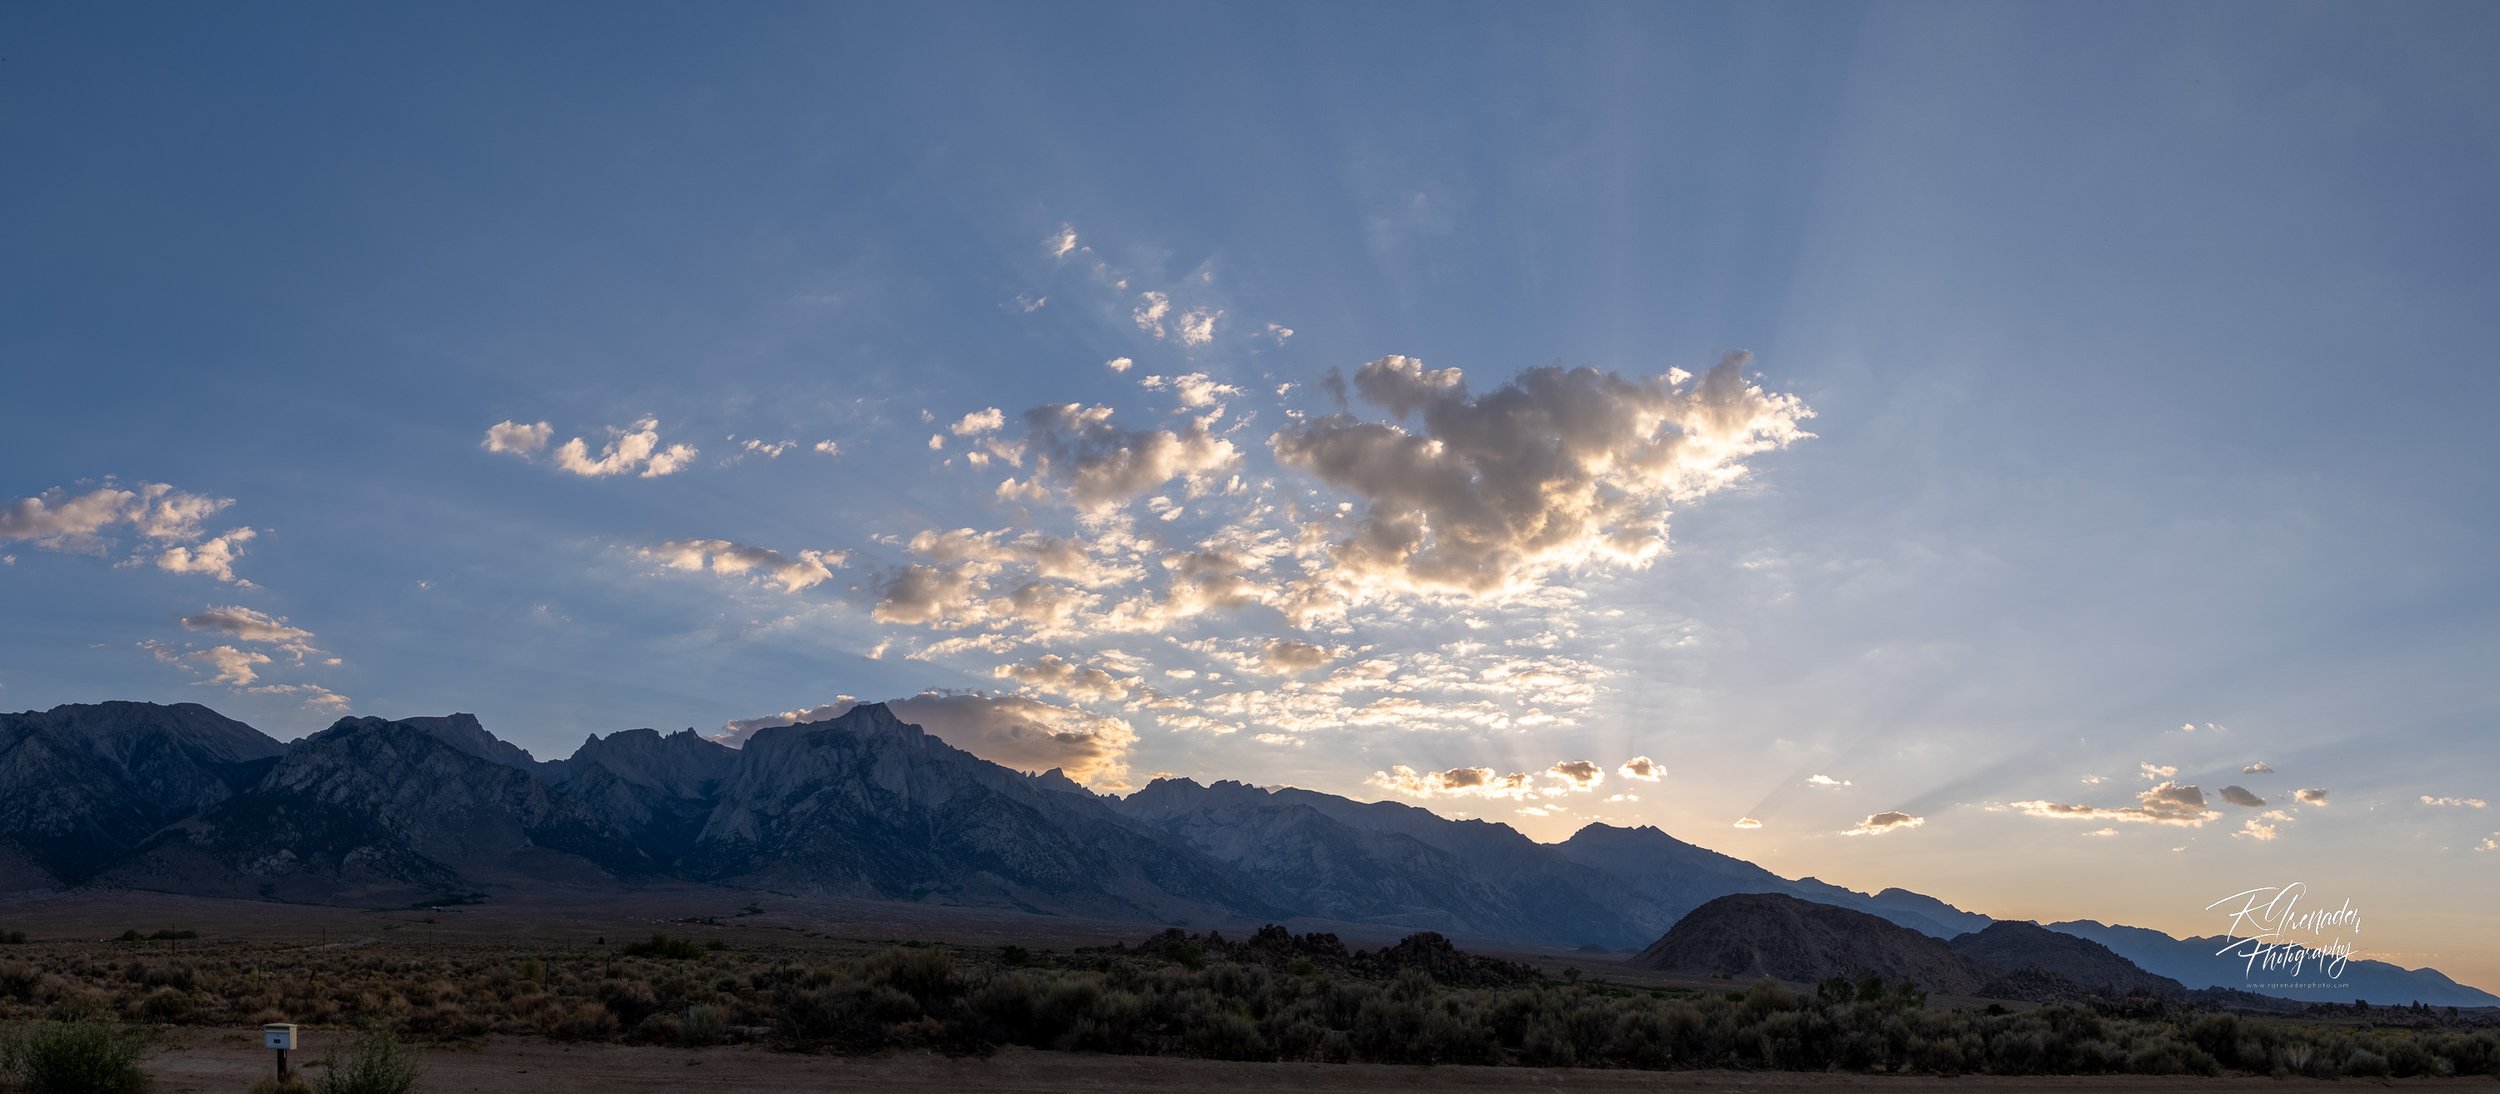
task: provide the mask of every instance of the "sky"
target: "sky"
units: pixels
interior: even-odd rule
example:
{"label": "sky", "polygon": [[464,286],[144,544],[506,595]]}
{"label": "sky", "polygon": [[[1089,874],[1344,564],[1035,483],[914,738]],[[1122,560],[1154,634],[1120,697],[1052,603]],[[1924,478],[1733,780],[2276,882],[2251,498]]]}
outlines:
{"label": "sky", "polygon": [[2500,902],[2500,578],[2500,439],[2486,427],[2500,354],[2500,10],[2484,4],[450,5],[266,9],[17,5],[0,14],[0,607],[0,708],[125,699],[201,702],[288,739],[352,715],[470,713],[542,758],[635,726],[728,734],[880,699],[975,754],[1120,792],[1166,773],[1402,801],[1559,840],[1586,823],[1646,824],[1789,874],[1923,891],[1988,914],[2221,933],[2220,897],[2295,880],[2364,911],[2366,953],[2500,989],[2486,909]]}

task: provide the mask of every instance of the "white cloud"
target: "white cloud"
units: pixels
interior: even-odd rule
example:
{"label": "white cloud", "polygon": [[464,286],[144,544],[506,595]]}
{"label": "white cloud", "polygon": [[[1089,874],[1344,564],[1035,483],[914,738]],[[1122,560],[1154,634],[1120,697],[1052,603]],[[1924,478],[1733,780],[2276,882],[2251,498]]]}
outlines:
{"label": "white cloud", "polygon": [[1732,823],[1734,828],[1742,830],[1755,830],[1763,827],[1763,821],[1750,817],[1743,817]]}
{"label": "white cloud", "polygon": [[302,698],[306,706],[333,714],[345,714],[352,706],[348,698],[319,685],[306,683],[258,685],[243,689],[251,693],[296,696]]}
{"label": "white cloud", "polygon": [[1855,826],[1840,833],[1845,836],[1876,835],[1923,826],[1926,818],[1895,811],[1888,811],[1872,814]]}
{"label": "white cloud", "polygon": [[[594,457],[586,439],[577,436],[555,449],[555,466],[568,473],[588,477],[602,477],[632,473],[644,478],[662,477],[683,469],[695,459],[699,451],[689,444],[662,445],[657,418],[642,418],[628,428],[608,427],[609,440]],[[528,458],[537,448],[497,447],[497,431],[511,428],[527,431],[547,430],[546,422],[521,428],[508,421],[490,429],[486,445],[491,451],[506,452]]]}
{"label": "white cloud", "polygon": [[812,451],[828,456],[838,456],[840,452],[840,446],[836,441],[828,439],[819,441],[811,446]]}
{"label": "white cloud", "polygon": [[2258,841],[2272,841],[2279,837],[2279,827],[2258,818],[2249,818],[2244,821],[2242,830],[2233,833],[2235,838],[2246,838]]}
{"label": "white cloud", "polygon": [[545,449],[552,439],[553,429],[550,423],[543,421],[527,424],[506,420],[488,428],[482,446],[489,452],[518,455],[527,457]]}
{"label": "white cloud", "polygon": [[2495,833],[2490,837],[2484,839],[2473,849],[2479,852],[2500,852],[2500,833]]}
{"label": "white cloud", "polygon": [[776,586],[786,593],[796,593],[832,578],[832,569],[849,564],[848,551],[803,550],[793,557],[767,548],[740,544],[721,539],[669,540],[640,552],[643,557],[659,562],[670,569],[699,572],[708,567],[714,574],[729,575],[753,574],[757,579]]}
{"label": "white cloud", "polygon": [[125,526],[146,542],[134,562],[145,558],[153,546],[155,566],[168,572],[206,574],[221,581],[241,584],[232,567],[244,544],[257,535],[252,528],[237,528],[205,540],[204,520],[230,506],[233,500],[184,492],[164,483],[142,483],[127,490],[108,480],[101,486],[76,496],[59,487],[0,507],[0,542],[26,541],[41,549],[102,555],[110,546],[105,534]]}
{"label": "white cloud", "polygon": [[241,650],[231,645],[222,645],[196,650],[177,650],[163,643],[148,641],[139,644],[161,662],[184,666],[205,665],[210,673],[208,684],[250,685],[257,680],[259,667],[270,664],[272,660],[267,654]]}
{"label": "white cloud", "polygon": [[2487,801],[2483,799],[2458,797],[2422,795],[2419,800],[2426,806],[2452,808],[2482,809],[2487,807]]}
{"label": "white cloud", "polygon": [[2148,762],[2139,764],[2141,776],[2149,781],[2160,781],[2174,779],[2179,769],[2174,765],[2158,765]]}
{"label": "white cloud", "polygon": [[1134,365],[1133,359],[1125,356],[1110,358],[1106,363],[1106,367],[1115,373],[1124,373],[1130,370]]}
{"label": "white cloud", "polygon": [[1280,346],[1295,335],[1295,331],[1291,328],[1271,322],[1265,325],[1265,334]]}
{"label": "white cloud", "polygon": [[2242,774],[2268,774],[2273,773],[2273,769],[2261,760],[2245,766],[2242,770]]}
{"label": "white cloud", "polygon": [[1467,797],[1521,800],[1594,790],[1603,781],[1604,770],[1589,760],[1565,760],[1539,773],[1517,772],[1505,774],[1483,767],[1462,767],[1424,773],[1404,765],[1394,765],[1389,771],[1372,773],[1365,782],[1371,786],[1414,798]]}
{"label": "white cloud", "polygon": [[1853,781],[1842,779],[1835,779],[1827,775],[1817,773],[1810,776],[1806,781],[1807,785],[1818,788],[1835,788],[1853,786]]}
{"label": "white cloud", "polygon": [[2067,819],[2104,820],[2177,826],[2198,827],[2220,817],[2220,812],[2210,809],[2200,787],[2164,781],[2138,794],[2138,806],[2114,808],[2036,800],[2013,802],[2009,807],[2016,811],[2031,816]]}
{"label": "white cloud", "polygon": [[1214,328],[1223,315],[1222,309],[1193,308],[1183,316],[1178,327],[1178,338],[1181,343],[1192,346],[1204,345],[1212,341]]}
{"label": "white cloud", "polygon": [[221,582],[238,583],[232,564],[243,553],[241,545],[256,537],[256,531],[247,527],[233,530],[193,545],[175,545],[167,547],[156,559],[156,566],[169,572],[206,574]]}
{"label": "white cloud", "polygon": [[1659,782],[1667,773],[1665,769],[1648,756],[1637,756],[1621,764],[1617,770],[1619,774],[1628,779],[1649,782]]}
{"label": "white cloud", "polygon": [[1079,238],[1072,226],[1063,224],[1057,233],[1050,237],[1045,244],[1054,259],[1064,258],[1079,247]]}
{"label": "white cloud", "polygon": [[991,407],[964,415],[948,428],[951,433],[959,437],[973,437],[999,430],[1004,425],[1004,415],[999,408]]}
{"label": "white cloud", "polygon": [[1148,290],[1140,294],[1140,303],[1133,312],[1132,318],[1138,328],[1159,340],[1167,336],[1165,321],[1171,310],[1170,300],[1167,294],[1157,291]]}

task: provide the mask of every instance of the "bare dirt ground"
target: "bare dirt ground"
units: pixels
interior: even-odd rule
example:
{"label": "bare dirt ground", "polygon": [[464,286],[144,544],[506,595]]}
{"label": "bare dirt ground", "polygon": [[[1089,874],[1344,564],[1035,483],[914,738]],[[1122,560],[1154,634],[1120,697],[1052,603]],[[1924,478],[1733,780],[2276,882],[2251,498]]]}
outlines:
{"label": "bare dirt ground", "polygon": [[[1652,1072],[1347,1064],[1253,1063],[1009,1050],[981,1059],[893,1053],[870,1057],[815,1056],[744,1046],[694,1050],[614,1045],[567,1045],[498,1036],[466,1048],[427,1050],[421,1091],[634,1094],[669,1091],[746,1094],[781,1091],[1139,1092],[1143,1094],[1289,1090],[1301,1094],[1362,1094],[1410,1091],[1678,1091],[1699,1094],[1740,1094],[1843,1090],[1877,1094],[1946,1090],[1960,1094],[2199,1094],[2349,1092],[2380,1086],[2489,1087],[2489,1080],[2332,1081],[2138,1076],[2001,1078],[1713,1071]],[[234,1094],[273,1071],[272,1055],[258,1047],[255,1030],[169,1030],[147,1066],[161,1094]],[[328,1035],[310,1031],[300,1059],[318,1060]]]}

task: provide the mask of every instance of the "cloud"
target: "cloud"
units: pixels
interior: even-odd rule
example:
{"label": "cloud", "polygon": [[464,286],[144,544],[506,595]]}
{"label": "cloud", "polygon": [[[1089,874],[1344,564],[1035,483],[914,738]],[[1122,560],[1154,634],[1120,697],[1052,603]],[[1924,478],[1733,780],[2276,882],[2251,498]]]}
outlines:
{"label": "cloud", "polygon": [[2234,838],[2246,838],[2258,841],[2273,841],[2278,837],[2279,829],[2277,825],[2268,823],[2258,818],[2249,818],[2244,821],[2242,830],[2233,833]]}
{"label": "cloud", "polygon": [[506,420],[489,427],[482,443],[486,450],[493,453],[511,454],[527,457],[545,449],[552,441],[553,429],[550,423],[543,421],[527,424]]}
{"label": "cloud", "polygon": [[1124,373],[1130,370],[1134,365],[1133,359],[1126,356],[1110,358],[1106,363],[1106,367],[1115,373]]}
{"label": "cloud", "polygon": [[2294,791],[2294,798],[2303,805],[2322,807],[2328,805],[2329,790],[2322,788],[2304,788]]}
{"label": "cloud", "polygon": [[268,655],[239,649],[231,645],[220,645],[200,650],[177,650],[161,642],[147,641],[139,644],[161,662],[184,666],[205,665],[210,673],[208,684],[250,685],[258,679],[258,668],[273,661]]}
{"label": "cloud", "polygon": [[291,653],[300,664],[304,657],[320,652],[312,646],[313,635],[309,631],[291,625],[284,619],[241,606],[208,607],[196,615],[183,617],[180,622],[186,629],[216,633],[241,641],[272,645]]}
{"label": "cloud", "polygon": [[790,440],[775,442],[767,442],[754,438],[748,438],[739,443],[741,448],[747,454],[760,455],[768,459],[775,459],[795,447],[798,442]]}
{"label": "cloud", "polygon": [[1819,788],[1834,788],[1852,786],[1853,782],[1849,780],[1835,779],[1827,775],[1817,773],[1810,776],[1806,781],[1807,785]]}
{"label": "cloud", "polygon": [[1654,782],[1660,781],[1667,774],[1666,770],[1655,761],[1645,755],[1635,757],[1626,761],[1617,768],[1618,773],[1628,779],[1639,781]]}
{"label": "cloud", "polygon": [[196,573],[208,575],[221,582],[234,583],[238,581],[232,565],[242,553],[241,545],[256,537],[256,532],[249,527],[236,529],[193,545],[176,545],[167,547],[155,560],[158,568],[174,573]]}
{"label": "cloud", "polygon": [[2422,794],[2419,801],[2426,806],[2452,808],[2482,809],[2487,807],[2487,801],[2479,798],[2437,797]]}
{"label": "cloud", "polygon": [[1259,661],[1266,668],[1276,673],[1296,674],[1321,668],[1334,660],[1334,654],[1326,647],[1291,639],[1273,638],[1266,641],[1260,650]]}
{"label": "cloud", "polygon": [[2089,831],[2083,834],[2090,837],[2103,838],[2114,837],[2119,834],[2119,830],[2113,827],[2106,827]]}
{"label": "cloud", "polygon": [[1172,390],[1184,409],[1199,409],[1216,406],[1222,398],[1242,395],[1242,388],[1217,382],[1209,374],[1201,372],[1171,377],[1152,375],[1145,378],[1139,384],[1149,390]]}
{"label": "cloud", "polygon": [[2184,786],[2165,781],[2140,793],[2137,807],[2111,808],[2036,800],[2012,802],[2009,808],[2031,816],[2072,819],[2096,819],[2192,827],[2198,827],[2220,817],[2220,813],[2210,809],[2200,788],[2193,785]]}
{"label": "cloud", "polygon": [[895,573],[885,584],[879,601],[872,611],[872,618],[879,622],[934,625],[959,617],[963,609],[974,600],[972,579],[962,568],[910,564]]}
{"label": "cloud", "polygon": [[1204,345],[1212,341],[1214,328],[1223,315],[1222,309],[1193,308],[1181,318],[1178,328],[1178,339],[1185,345]]}
{"label": "cloud", "polygon": [[1265,324],[1265,334],[1274,341],[1277,345],[1281,346],[1295,334],[1294,329],[1270,322]]}
{"label": "cloud", "polygon": [[1811,437],[1798,424],[1812,413],[1794,396],[1768,394],[1742,376],[1748,357],[1736,353],[1694,383],[1682,372],[1642,379],[1594,369],[1535,368],[1481,397],[1471,393],[1457,368],[1427,370],[1412,357],[1383,357],[1356,370],[1354,389],[1393,420],[1366,421],[1344,412],[1294,421],[1270,439],[1277,461],[1360,499],[1361,513],[1347,534],[1328,545],[1324,592],[1356,602],[1406,592],[1482,595],[1519,593],[1560,572],[1594,566],[1641,568],[1666,551],[1668,507],[1733,485],[1747,474],[1745,457]]}
{"label": "cloud", "polygon": [[1565,760],[1547,769],[1546,774],[1561,781],[1568,788],[1576,792],[1585,792],[1593,789],[1602,783],[1605,771],[1597,764],[1588,760]]}
{"label": "cloud", "polygon": [[816,441],[811,447],[812,451],[831,457],[840,455],[840,447],[837,441],[829,439]]}
{"label": "cloud", "polygon": [[999,408],[991,407],[966,414],[948,428],[951,433],[959,437],[973,437],[998,430],[1004,425],[1004,415]]}
{"label": "cloud", "polygon": [[1587,760],[1564,760],[1539,773],[1517,772],[1503,774],[1486,767],[1462,767],[1423,773],[1404,765],[1395,765],[1387,772],[1375,772],[1365,781],[1369,785],[1414,798],[1455,797],[1507,798],[1517,800],[1593,791],[1603,781],[1604,771],[1598,764]]}
{"label": "cloud", "polygon": [[1000,679],[1010,679],[1033,688],[1079,701],[1100,702],[1116,702],[1127,699],[1142,683],[1135,677],[1119,677],[1098,668],[1075,664],[1055,654],[1045,654],[1034,661],[1000,665],[993,669],[993,674]]}
{"label": "cloud", "polygon": [[233,563],[256,533],[252,528],[237,528],[204,540],[203,521],[231,505],[233,500],[189,493],[163,483],[142,483],[126,490],[108,479],[104,485],[76,496],[59,487],[0,507],[0,543],[26,541],[41,549],[101,555],[110,547],[105,534],[126,527],[146,542],[133,562],[145,557],[153,546],[155,566],[168,572],[206,574],[221,581],[242,584],[233,572]]}
{"label": "cloud", "polygon": [[1140,302],[1132,314],[1132,319],[1138,328],[1159,340],[1165,338],[1167,334],[1164,322],[1170,311],[1171,306],[1167,293],[1149,290],[1141,293]]}
{"label": "cloud", "polygon": [[1534,776],[1525,772],[1502,775],[1489,768],[1463,767],[1434,772],[1419,772],[1404,765],[1395,765],[1389,772],[1375,772],[1366,780],[1368,785],[1411,797],[1422,798],[1444,797],[1527,798],[1535,796]]}
{"label": "cloud", "polygon": [[[1025,697],[964,693],[926,692],[886,703],[896,717],[982,759],[1027,772],[1061,769],[1070,778],[1098,789],[1119,790],[1128,788],[1126,758],[1137,737],[1126,721]],[[828,704],[726,723],[715,740],[738,746],[760,729],[834,719],[859,704],[845,695]]]}
{"label": "cloud", "polygon": [[2104,784],[2108,781],[2108,777],[2097,774],[2088,774],[2080,778],[2081,783],[2086,786],[2095,786]]}
{"label": "cloud", "polygon": [[1212,488],[1210,477],[1237,467],[1240,455],[1230,441],[1209,432],[1206,421],[1194,420],[1177,430],[1154,428],[1128,431],[1114,423],[1111,407],[1068,404],[1035,408],[1025,413],[1034,474],[1024,480],[1006,479],[997,492],[1002,499],[1065,500],[1086,513],[1099,514],[1148,493],[1177,478],[1185,480],[1192,497]]}
{"label": "cloud", "polygon": [[1847,836],[1876,835],[1919,827],[1925,823],[1925,818],[1894,811],[1873,813],[1853,828],[1843,830],[1840,834]]}
{"label": "cloud", "polygon": [[2262,761],[2256,761],[2242,768],[2242,774],[2273,774],[2273,769]]}
{"label": "cloud", "polygon": [[2218,794],[2224,801],[2237,806],[2248,808],[2263,808],[2267,806],[2265,799],[2242,787],[2235,785],[2222,787]]}
{"label": "cloud", "polygon": [[839,551],[804,550],[792,557],[767,548],[745,545],[722,539],[673,539],[639,552],[644,558],[656,561],[671,569],[700,572],[706,568],[719,575],[751,575],[788,593],[796,593],[832,578],[831,569],[848,565],[849,552]]}
{"label": "cloud", "polygon": [[2473,850],[2487,853],[2500,852],[2500,833],[2495,833],[2490,837],[2483,839]]}
{"label": "cloud", "polygon": [[1762,828],[1764,823],[1759,820],[1751,817],[1742,817],[1733,823],[1734,828],[1742,830],[1753,830]]}
{"label": "cloud", "polygon": [[1045,246],[1054,259],[1064,258],[1079,247],[1078,235],[1071,225],[1063,224],[1058,232],[1045,241]]}
{"label": "cloud", "polygon": [[2173,765],[2158,765],[2148,762],[2139,764],[2141,776],[2150,781],[2161,781],[2175,778],[2179,769]]}
{"label": "cloud", "polygon": [[[610,439],[594,457],[585,438],[575,437],[557,448],[554,454],[555,465],[565,472],[587,477],[602,477],[632,473],[644,478],[662,477],[684,469],[699,455],[695,447],[684,444],[661,445],[657,418],[643,418],[628,428],[608,427]],[[507,421],[490,428],[484,445],[491,451],[531,458],[552,436],[551,427],[543,422],[525,426]]]}
{"label": "cloud", "polygon": [[319,685],[304,683],[294,684],[275,684],[254,686],[244,689],[250,693],[296,696],[303,698],[306,706],[332,713],[345,714],[352,706],[348,698]]}

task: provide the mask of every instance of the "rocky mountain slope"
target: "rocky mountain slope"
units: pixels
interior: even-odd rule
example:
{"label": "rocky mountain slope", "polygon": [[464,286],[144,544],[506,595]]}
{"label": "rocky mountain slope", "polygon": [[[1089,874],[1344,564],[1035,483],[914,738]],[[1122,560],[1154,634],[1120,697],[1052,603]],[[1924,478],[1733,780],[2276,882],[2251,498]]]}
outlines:
{"label": "rocky mountain slope", "polygon": [[[1815,978],[1829,970],[1927,976],[1948,991],[2012,980],[2034,995],[2160,989],[2136,974],[2179,979],[2189,988],[2247,986],[2238,962],[2213,957],[2222,940],[2186,940],[2100,923],[2002,924],[1906,889],[1864,894],[1809,878],[1791,880],[1652,829],[1590,825],[1561,844],[1539,844],[1509,826],[1302,790],[1164,779],[1124,798],[1093,793],[1057,772],[1029,776],[961,752],[871,703],[829,721],[758,731],[739,749],[686,732],[627,731],[589,739],[567,759],[543,762],[491,734],[471,715],[393,720],[354,717],[286,746],[201,706],[109,703],[0,716],[0,892],[78,883],[306,901],[378,903],[559,884],[604,887],[677,879],[805,894],[993,906],[1039,913],[1188,924],[1302,918],[1438,931],[1464,940],[1631,949],[1655,940],[1645,958],[1712,974]],[[2433,971],[2354,961],[2343,980],[2284,995],[2309,1000],[2500,1004]]]}
{"label": "rocky mountain slope", "polygon": [[2375,1003],[2422,1003],[2435,1006],[2500,1006],[2500,996],[2458,982],[2432,968],[2409,969],[2391,963],[2367,959],[2350,961],[2339,976],[2330,978],[2313,963],[2297,978],[2284,970],[2250,969],[2246,956],[2227,956],[2226,951],[2246,952],[2225,936],[2177,938],[2149,929],[2078,920],[2048,924],[2048,929],[2094,941],[2150,972],[2176,980],[2193,989],[2246,990],[2308,1002],[2364,1000]]}

